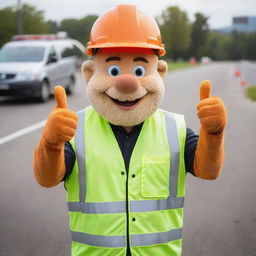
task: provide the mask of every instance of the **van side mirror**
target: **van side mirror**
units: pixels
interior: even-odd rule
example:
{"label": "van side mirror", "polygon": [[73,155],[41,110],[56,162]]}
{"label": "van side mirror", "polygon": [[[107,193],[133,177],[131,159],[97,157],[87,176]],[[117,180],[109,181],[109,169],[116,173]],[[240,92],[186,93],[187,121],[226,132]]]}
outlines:
{"label": "van side mirror", "polygon": [[47,64],[54,63],[56,63],[58,60],[57,56],[50,56],[48,59]]}

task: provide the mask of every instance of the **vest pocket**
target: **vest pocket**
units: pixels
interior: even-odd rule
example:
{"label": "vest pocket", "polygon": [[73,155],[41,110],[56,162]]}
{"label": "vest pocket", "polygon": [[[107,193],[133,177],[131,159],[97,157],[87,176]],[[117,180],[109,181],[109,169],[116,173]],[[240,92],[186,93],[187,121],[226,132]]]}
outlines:
{"label": "vest pocket", "polygon": [[170,164],[170,156],[150,156],[144,155],[142,158],[142,169],[141,192],[143,197],[158,197],[165,198],[169,196],[169,186]]}

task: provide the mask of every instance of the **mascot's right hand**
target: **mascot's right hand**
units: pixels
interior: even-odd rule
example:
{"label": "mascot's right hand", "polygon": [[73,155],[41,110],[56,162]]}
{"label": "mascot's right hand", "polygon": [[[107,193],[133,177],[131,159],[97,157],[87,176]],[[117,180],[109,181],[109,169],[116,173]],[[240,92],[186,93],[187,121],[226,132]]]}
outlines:
{"label": "mascot's right hand", "polygon": [[68,109],[66,92],[64,88],[60,86],[56,86],[54,89],[54,95],[56,103],[56,107],[52,111],[48,118],[47,122],[43,130],[43,138],[47,144],[49,146],[53,148],[63,148],[64,143],[72,139],[75,134],[77,126],[78,120],[77,114],[73,111]]}

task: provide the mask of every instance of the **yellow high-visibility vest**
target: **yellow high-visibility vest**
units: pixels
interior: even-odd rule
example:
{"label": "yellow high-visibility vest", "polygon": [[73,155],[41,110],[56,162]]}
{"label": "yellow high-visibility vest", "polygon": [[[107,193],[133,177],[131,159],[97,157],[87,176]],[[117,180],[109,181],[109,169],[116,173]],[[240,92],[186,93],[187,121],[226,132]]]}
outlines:
{"label": "yellow high-visibility vest", "polygon": [[129,243],[132,256],[168,256],[176,256],[181,255],[182,243],[183,210],[185,191],[185,173],[184,152],[186,133],[186,127],[183,116],[159,110],[145,121],[131,156],[128,175],[126,172],[123,158],[114,134],[109,123],[95,111],[91,106],[78,113],[79,121],[76,134],[71,144],[76,154],[76,160],[72,171],[65,181],[70,220],[70,227],[72,238],[72,256],[79,256],[87,255],[94,256],[126,256],[126,250]]}

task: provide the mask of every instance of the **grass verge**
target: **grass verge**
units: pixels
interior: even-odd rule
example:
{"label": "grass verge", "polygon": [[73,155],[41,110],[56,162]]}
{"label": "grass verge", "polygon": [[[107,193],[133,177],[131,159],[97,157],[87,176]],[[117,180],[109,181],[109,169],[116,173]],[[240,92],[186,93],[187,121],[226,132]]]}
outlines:
{"label": "grass verge", "polygon": [[246,91],[246,96],[252,100],[252,101],[256,101],[256,86],[251,86],[247,88]]}
{"label": "grass verge", "polygon": [[171,71],[173,70],[187,68],[192,67],[198,64],[193,65],[188,62],[183,61],[181,62],[169,62],[168,65],[168,70]]}

